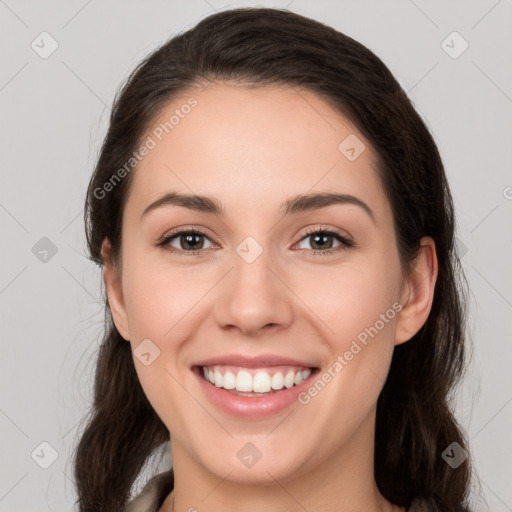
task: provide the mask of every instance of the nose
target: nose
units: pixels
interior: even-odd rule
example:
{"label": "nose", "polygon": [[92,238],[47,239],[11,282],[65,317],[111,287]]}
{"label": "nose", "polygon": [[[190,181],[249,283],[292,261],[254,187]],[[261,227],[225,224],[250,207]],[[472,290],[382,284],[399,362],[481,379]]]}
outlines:
{"label": "nose", "polygon": [[233,267],[220,283],[214,311],[217,324],[223,329],[239,330],[244,334],[250,336],[258,336],[259,331],[273,329],[277,330],[288,326],[292,321],[293,316],[292,301],[293,295],[288,288],[282,271],[269,256],[270,251],[265,250],[253,261],[245,259],[236,252],[233,255]]}

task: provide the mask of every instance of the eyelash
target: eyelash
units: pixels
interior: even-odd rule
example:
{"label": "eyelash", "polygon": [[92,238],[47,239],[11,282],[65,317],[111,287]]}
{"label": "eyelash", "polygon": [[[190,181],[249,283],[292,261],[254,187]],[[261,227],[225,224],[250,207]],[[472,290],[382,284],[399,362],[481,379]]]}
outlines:
{"label": "eyelash", "polygon": [[[329,255],[338,252],[343,251],[355,246],[355,243],[339,234],[338,232],[327,229],[312,228],[307,230],[297,243],[309,237],[317,234],[321,234],[335,237],[341,244],[340,246],[326,250],[304,249],[299,249],[298,252],[308,252],[315,256]],[[172,253],[176,253],[183,256],[200,256],[204,254],[205,249],[186,251],[172,247],[169,244],[172,240],[181,235],[188,234],[203,236],[209,239],[208,235],[200,230],[196,229],[180,229],[172,232],[159,241],[157,245]]]}
{"label": "eyelash", "polygon": [[310,228],[303,234],[299,241],[300,242],[305,239],[316,234],[321,234],[334,237],[336,239],[341,243],[341,245],[324,251],[320,250],[308,249],[300,249],[301,252],[306,251],[308,252],[311,251],[313,255],[327,255],[343,251],[355,246],[355,243],[334,230],[326,229]]}

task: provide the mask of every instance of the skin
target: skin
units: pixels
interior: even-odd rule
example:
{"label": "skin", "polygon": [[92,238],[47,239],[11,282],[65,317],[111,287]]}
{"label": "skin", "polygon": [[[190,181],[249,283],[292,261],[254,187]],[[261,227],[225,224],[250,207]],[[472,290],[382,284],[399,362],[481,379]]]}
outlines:
{"label": "skin", "polygon": [[[217,83],[194,89],[169,103],[154,122],[156,127],[193,96],[199,103],[142,161],[134,173],[123,216],[121,261],[113,261],[108,240],[103,243],[104,279],[115,325],[134,350],[147,337],[160,349],[160,356],[148,367],[134,357],[136,371],[149,401],[170,432],[176,486],[158,512],[197,510],[289,511],[399,511],[381,495],[375,483],[373,463],[376,403],[386,377],[395,345],[408,341],[422,326],[430,311],[438,269],[434,242],[426,236],[410,274],[404,274],[398,255],[391,209],[375,169],[375,156],[369,142],[341,115],[314,93],[281,87],[247,88],[235,83]],[[236,419],[218,410],[203,394],[189,366],[201,359],[234,352],[252,355],[271,353],[305,360],[325,371],[365,328],[373,325],[396,301],[403,307],[307,406],[298,403],[269,419],[252,421]],[[335,204],[325,208],[284,216],[279,211],[280,204],[289,197],[309,192],[334,192],[355,195],[373,210],[375,222],[360,206]],[[144,208],[169,191],[215,196],[226,210],[224,217],[170,205],[156,209],[141,218]],[[176,227],[205,230],[203,256],[173,253],[157,245],[157,241]],[[314,240],[304,232],[309,228],[335,229],[357,244],[329,255],[312,255]],[[355,161],[349,161],[337,148],[349,134],[355,134],[367,147]],[[246,236],[252,236],[263,249],[262,255],[249,265],[235,250]],[[263,453],[257,464],[248,469],[237,459],[237,451],[249,441]],[[176,249],[186,250],[178,235],[171,244]],[[339,248],[335,238],[326,241]]]}

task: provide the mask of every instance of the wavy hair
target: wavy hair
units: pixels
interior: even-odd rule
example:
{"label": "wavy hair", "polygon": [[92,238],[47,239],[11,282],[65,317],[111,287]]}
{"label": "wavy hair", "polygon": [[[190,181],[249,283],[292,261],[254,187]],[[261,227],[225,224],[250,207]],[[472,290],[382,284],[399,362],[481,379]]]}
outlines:
{"label": "wavy hair", "polygon": [[[100,250],[104,238],[110,239],[115,259],[119,257],[124,202],[132,180],[132,172],[107,193],[98,193],[117,170],[121,168],[139,146],[152,121],[171,100],[198,84],[227,80],[256,87],[270,85],[293,87],[314,92],[352,122],[369,141],[378,157],[377,170],[392,209],[401,264],[406,272],[416,256],[422,236],[430,236],[435,241],[439,268],[431,312],[426,322],[411,340],[395,348],[388,377],[378,399],[375,440],[375,479],[382,495],[394,504],[408,507],[415,498],[425,499],[434,511],[466,510],[471,475],[469,459],[454,470],[442,459],[442,452],[454,441],[468,451],[465,435],[455,419],[450,403],[465,366],[466,281],[454,244],[455,219],[453,203],[442,161],[433,137],[405,93],[384,63],[366,47],[327,25],[286,10],[265,8],[240,8],[215,13],[157,48],[136,67],[115,96],[108,129],[89,185],[85,205],[86,237],[91,260],[103,266]],[[105,335],[100,346],[95,371],[93,403],[74,454],[73,465],[80,512],[118,512],[128,502],[133,484],[150,456],[169,438],[169,432],[146,398],[136,373],[130,347],[114,327],[108,302],[105,298]]]}

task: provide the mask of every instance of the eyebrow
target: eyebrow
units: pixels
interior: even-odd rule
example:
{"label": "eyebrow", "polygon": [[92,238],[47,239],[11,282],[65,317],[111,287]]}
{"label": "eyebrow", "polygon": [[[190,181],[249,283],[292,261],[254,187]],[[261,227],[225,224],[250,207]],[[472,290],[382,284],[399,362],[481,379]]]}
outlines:
{"label": "eyebrow", "polygon": [[[373,212],[367,204],[358,198],[352,195],[335,193],[312,193],[293,196],[282,203],[280,207],[280,211],[283,216],[324,208],[334,204],[351,204],[361,207],[370,217],[375,224],[375,217]],[[171,192],[164,195],[146,207],[141,216],[141,218],[151,211],[164,206],[178,206],[201,212],[212,214],[219,216],[224,216],[224,212],[221,205],[216,198],[201,195],[181,194]]]}

